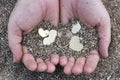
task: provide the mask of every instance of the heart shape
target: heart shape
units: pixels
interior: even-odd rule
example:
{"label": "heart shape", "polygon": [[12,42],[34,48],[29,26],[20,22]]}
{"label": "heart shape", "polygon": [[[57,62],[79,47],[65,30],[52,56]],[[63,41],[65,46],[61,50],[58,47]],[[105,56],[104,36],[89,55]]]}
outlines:
{"label": "heart shape", "polygon": [[43,44],[45,45],[49,45],[54,42],[57,35],[57,31],[56,30],[52,30],[49,32],[49,36],[45,38],[44,37]]}
{"label": "heart shape", "polygon": [[81,26],[77,20],[77,24],[73,24],[72,27],[71,33],[72,32],[74,34],[75,34],[80,31],[81,27]]}
{"label": "heart shape", "polygon": [[45,36],[46,38],[49,34],[49,31],[47,30],[45,30],[41,28],[38,30],[39,35],[44,38]]}
{"label": "heart shape", "polygon": [[81,51],[83,48],[83,44],[80,43],[80,40],[78,36],[73,36],[70,41],[69,46],[72,50],[77,51]]}

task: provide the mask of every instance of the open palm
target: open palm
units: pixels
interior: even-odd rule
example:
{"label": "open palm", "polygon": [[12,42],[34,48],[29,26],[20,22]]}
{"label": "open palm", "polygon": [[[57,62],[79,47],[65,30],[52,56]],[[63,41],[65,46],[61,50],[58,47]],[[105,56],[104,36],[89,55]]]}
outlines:
{"label": "open palm", "polygon": [[[92,73],[95,69],[99,61],[99,55],[98,51],[91,51],[89,56],[87,58],[81,57],[75,60],[74,58],[69,58],[69,60],[66,56],[62,56],[60,57],[57,55],[52,55],[50,61],[45,62],[40,58],[35,60],[33,56],[29,54],[25,55],[23,54],[27,53],[26,48],[21,45],[22,37],[22,35],[26,34],[35,28],[38,23],[42,20],[46,20],[51,22],[53,25],[57,26],[57,25],[59,21],[59,16],[62,22],[62,23],[66,24],[72,18],[78,18],[85,24],[89,27],[93,27],[96,26],[98,31],[99,37],[99,50],[100,54],[104,57],[108,57],[108,49],[110,42],[111,34],[111,30],[110,19],[109,15],[107,11],[100,0],[18,0],[12,13],[11,14],[8,25],[8,36],[9,46],[12,52],[13,52],[13,56],[14,62],[18,62],[22,60],[23,58],[23,62],[28,69],[32,71],[35,71],[36,69],[41,72],[46,71],[51,73],[52,72],[55,70],[55,64],[56,66],[59,62],[60,64],[60,65],[64,67],[64,72],[69,75],[69,74],[73,73],[76,75],[78,75],[83,72],[88,73]],[[60,7],[59,5],[60,2]],[[60,11],[60,16],[59,14]]]}

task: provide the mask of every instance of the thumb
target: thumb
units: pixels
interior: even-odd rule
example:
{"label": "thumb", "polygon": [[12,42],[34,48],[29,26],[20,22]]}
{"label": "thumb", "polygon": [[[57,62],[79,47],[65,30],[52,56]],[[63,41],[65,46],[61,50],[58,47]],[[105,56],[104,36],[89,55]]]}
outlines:
{"label": "thumb", "polygon": [[102,20],[97,27],[98,27],[99,43],[99,51],[101,55],[105,58],[108,57],[108,49],[111,39],[111,29],[110,18],[108,17],[105,19],[106,18],[102,19]]}
{"label": "thumb", "polygon": [[8,40],[9,46],[13,54],[13,61],[16,62],[20,62],[21,59],[23,54],[22,51],[21,40],[22,42],[22,32],[20,28],[19,29],[19,25],[18,27],[17,25],[14,21],[10,20],[8,24]]}

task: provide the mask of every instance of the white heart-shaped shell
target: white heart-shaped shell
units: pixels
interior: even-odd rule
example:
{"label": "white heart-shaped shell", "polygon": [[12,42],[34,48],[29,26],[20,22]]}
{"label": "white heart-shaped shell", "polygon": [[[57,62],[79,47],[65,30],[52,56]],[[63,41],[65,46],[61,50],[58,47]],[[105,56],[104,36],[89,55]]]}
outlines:
{"label": "white heart-shaped shell", "polygon": [[38,31],[38,32],[41,37],[45,37],[49,35],[49,31],[47,30],[43,30],[41,27]]}
{"label": "white heart-shaped shell", "polygon": [[80,31],[81,27],[81,26],[78,21],[77,24],[72,25],[72,30],[70,31],[74,34],[75,34]]}
{"label": "white heart-shaped shell", "polygon": [[70,41],[69,46],[72,50],[77,51],[81,51],[83,48],[83,44],[80,43],[80,40],[78,36],[73,36]]}
{"label": "white heart-shaped shell", "polygon": [[49,36],[46,38],[44,38],[43,43],[43,45],[49,45],[53,43],[54,42],[57,35],[57,31],[56,30],[52,30],[49,32]]}

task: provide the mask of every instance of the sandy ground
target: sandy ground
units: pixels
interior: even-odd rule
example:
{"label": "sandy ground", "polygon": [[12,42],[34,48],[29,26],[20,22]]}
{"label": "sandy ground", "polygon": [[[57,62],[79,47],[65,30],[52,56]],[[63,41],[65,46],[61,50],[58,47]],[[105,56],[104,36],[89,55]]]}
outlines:
{"label": "sandy ground", "polygon": [[[63,68],[58,65],[57,68],[57,70],[53,73],[52,74],[44,73],[31,72],[26,69],[22,63],[17,64],[13,64],[12,59],[12,55],[10,49],[8,48],[7,27],[9,16],[14,6],[16,1],[12,0],[0,0],[0,80],[120,80],[120,0],[103,0],[104,3],[106,7],[109,12],[111,18],[112,30],[112,40],[109,49],[109,57],[106,59],[101,59],[95,72],[89,75],[82,74],[78,76],[76,76],[72,75],[68,76],[63,73]],[[76,21],[77,20],[72,20],[68,25],[64,26],[60,24],[58,28],[53,28],[50,24],[45,22],[41,22],[37,27],[37,28],[27,35],[24,36],[23,45],[25,45],[29,46],[30,51],[32,52],[35,57],[41,57],[44,59],[48,59],[50,54],[56,53],[60,55],[67,55],[68,57],[72,56],[76,58],[77,57],[82,56],[86,56],[89,51],[95,49],[97,49],[98,38],[96,29],[90,29],[81,23],[82,28],[78,34],[75,35],[82,37],[81,43],[83,43],[84,47],[82,51],[80,52],[76,52],[69,49],[68,44],[72,34],[71,33],[71,25],[75,23]],[[45,29],[55,29],[63,36],[58,36],[56,40],[53,44],[49,46],[45,46],[42,44],[42,40],[43,40],[38,34],[38,28],[39,28],[42,27]]]}

